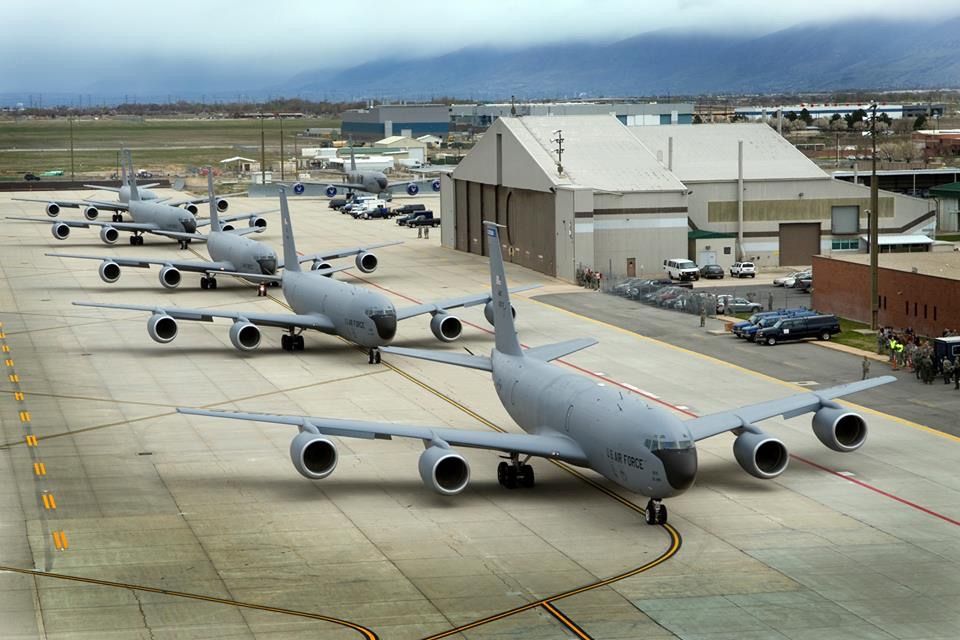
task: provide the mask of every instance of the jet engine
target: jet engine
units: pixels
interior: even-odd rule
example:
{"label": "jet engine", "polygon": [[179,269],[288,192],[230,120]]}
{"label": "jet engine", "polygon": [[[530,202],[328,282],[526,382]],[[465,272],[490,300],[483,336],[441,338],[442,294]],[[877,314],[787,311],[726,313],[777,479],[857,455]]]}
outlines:
{"label": "jet engine", "polygon": [[337,449],[331,441],[318,434],[307,431],[303,431],[296,436],[291,443],[290,454],[293,465],[300,474],[309,479],[316,480],[322,479],[330,475],[336,467],[338,460]]}
{"label": "jet engine", "polygon": [[418,467],[421,478],[426,486],[443,495],[456,495],[465,489],[470,480],[470,469],[466,460],[460,455],[447,448],[433,445],[425,449],[419,458]]}
{"label": "jet engine", "polygon": [[417,195],[419,192],[419,187],[416,183],[410,182],[406,187],[406,191],[408,195],[413,196]]}
{"label": "jet engine", "polygon": [[57,217],[61,209],[59,205],[55,203],[51,202],[46,205],[45,210],[47,215],[51,217]]}
{"label": "jet engine", "polygon": [[182,274],[176,267],[169,265],[162,267],[159,273],[159,280],[162,286],[166,288],[171,289],[178,287],[182,280]]}
{"label": "jet engine", "polygon": [[744,430],[735,440],[733,449],[736,460],[745,471],[754,476],[761,479],[771,479],[780,475],[787,467],[789,460],[788,451],[782,442],[766,433],[761,432],[757,433]]}
{"label": "jet engine", "polygon": [[861,447],[867,438],[867,426],[863,417],[857,414],[838,407],[823,407],[815,413],[812,422],[813,430],[817,438],[826,446],[834,451],[843,452],[853,451]]}
{"label": "jet engine", "polygon": [[378,267],[378,259],[375,254],[368,252],[362,252],[356,256],[355,261],[356,267],[363,273],[371,273]]}
{"label": "jet engine", "polygon": [[83,208],[83,214],[86,219],[92,221],[97,219],[99,215],[99,210],[94,206],[88,206]]}
{"label": "jet engine", "polygon": [[197,205],[193,203],[188,203],[183,206],[183,208],[195,216],[199,213],[199,209]]}
{"label": "jet engine", "polygon": [[267,220],[260,216],[250,216],[248,222],[249,227],[255,228],[261,231],[267,227]]}
{"label": "jet engine", "polygon": [[121,272],[120,266],[116,262],[109,260],[104,260],[99,267],[99,275],[102,280],[107,283],[114,283],[120,278]]}
{"label": "jet engine", "polygon": [[59,240],[63,240],[67,238],[71,232],[71,228],[67,224],[61,223],[57,223],[52,225],[51,230],[53,237]]}
{"label": "jet engine", "polygon": [[148,333],[153,340],[162,344],[166,344],[174,340],[178,333],[178,328],[176,320],[171,316],[161,313],[155,313],[149,319],[147,325]]}
{"label": "jet engine", "polygon": [[231,342],[235,348],[241,351],[251,351],[255,349],[260,345],[261,339],[261,330],[255,325],[246,320],[237,320],[232,325],[229,332],[229,337]]}
{"label": "jet engine", "polygon": [[99,233],[101,241],[107,244],[115,244],[119,238],[119,232],[114,228],[110,226],[102,226]]}
{"label": "jet engine", "polygon": [[452,342],[458,339],[462,332],[462,323],[458,317],[445,313],[437,313],[433,315],[430,324],[430,328],[435,337],[444,342]]}
{"label": "jet engine", "polygon": [[233,224],[228,223],[221,226],[221,230],[224,232],[229,232],[234,230],[235,228]]}
{"label": "jet engine", "polygon": [[[332,265],[326,262],[315,261],[312,262],[311,269],[313,271],[328,269],[332,268]],[[331,277],[333,273],[325,274],[325,277]]]}
{"label": "jet engine", "polygon": [[[484,308],[483,312],[485,317],[489,324],[494,325],[493,302],[492,300],[487,302]],[[515,307],[511,303],[511,312],[513,317],[516,318],[516,311]]]}
{"label": "jet engine", "polygon": [[227,211],[229,207],[228,200],[223,198],[217,198],[215,202],[216,202],[216,207],[219,213],[223,213]]}

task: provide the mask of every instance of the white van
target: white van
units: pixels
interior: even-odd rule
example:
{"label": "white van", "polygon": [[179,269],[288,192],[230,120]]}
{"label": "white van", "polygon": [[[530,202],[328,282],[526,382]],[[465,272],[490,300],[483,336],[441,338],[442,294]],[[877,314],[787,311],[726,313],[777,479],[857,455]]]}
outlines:
{"label": "white van", "polygon": [[663,262],[664,270],[670,279],[687,280],[699,280],[700,274],[699,269],[693,261],[683,258],[668,259]]}

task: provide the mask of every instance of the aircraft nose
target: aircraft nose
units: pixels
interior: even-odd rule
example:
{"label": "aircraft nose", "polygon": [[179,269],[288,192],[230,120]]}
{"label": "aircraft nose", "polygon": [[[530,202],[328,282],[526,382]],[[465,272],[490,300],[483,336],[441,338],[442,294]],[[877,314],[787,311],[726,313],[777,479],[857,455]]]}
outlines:
{"label": "aircraft nose", "polygon": [[670,449],[660,449],[653,451],[654,455],[661,460],[664,467],[668,482],[676,491],[685,491],[693,485],[697,470],[697,452],[694,446],[684,448]]}
{"label": "aircraft nose", "polygon": [[382,312],[369,315],[376,327],[378,335],[382,341],[388,342],[394,338],[397,330],[397,318],[395,313]]}
{"label": "aircraft nose", "polygon": [[276,273],[277,265],[277,259],[276,255],[269,255],[256,259],[261,268],[261,272],[266,275],[272,275]]}
{"label": "aircraft nose", "polygon": [[377,180],[378,185],[381,191],[385,191],[387,189],[388,183],[387,179],[384,177],[378,177]]}
{"label": "aircraft nose", "polygon": [[192,233],[196,232],[197,226],[196,219],[191,216],[180,219],[181,224],[187,233]]}

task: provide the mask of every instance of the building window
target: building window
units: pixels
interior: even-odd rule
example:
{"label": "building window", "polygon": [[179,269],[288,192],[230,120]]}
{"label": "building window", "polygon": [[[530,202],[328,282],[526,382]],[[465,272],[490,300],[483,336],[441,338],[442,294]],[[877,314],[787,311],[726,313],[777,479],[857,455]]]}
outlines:
{"label": "building window", "polygon": [[936,321],[937,319],[937,306],[935,305],[933,309],[933,320]]}
{"label": "building window", "polygon": [[924,306],[924,319],[927,319],[928,307],[928,306],[926,303]]}
{"label": "building window", "polygon": [[831,209],[831,232],[834,234],[854,234],[859,232],[859,206],[833,206]]}
{"label": "building window", "polygon": [[909,315],[909,302],[907,301],[905,301],[905,315]]}
{"label": "building window", "polygon": [[833,239],[831,243],[831,249],[835,251],[852,250],[859,250],[859,239]]}
{"label": "building window", "polygon": [[913,305],[913,314],[915,317],[918,316],[918,303],[915,302]]}
{"label": "building window", "polygon": [[723,251],[724,255],[731,255],[731,247],[727,246],[728,247],[724,247]]}

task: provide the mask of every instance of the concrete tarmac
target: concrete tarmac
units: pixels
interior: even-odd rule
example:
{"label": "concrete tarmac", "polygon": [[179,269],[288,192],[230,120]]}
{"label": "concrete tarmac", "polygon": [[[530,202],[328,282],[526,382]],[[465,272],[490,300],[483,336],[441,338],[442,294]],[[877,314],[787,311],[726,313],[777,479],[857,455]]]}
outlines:
{"label": "concrete tarmac", "polygon": [[[50,249],[124,255],[183,256],[174,244],[148,238],[144,247],[104,247],[95,234],[77,230],[65,242],[54,242],[47,226],[6,222],[0,229],[0,340],[5,369],[0,392],[0,638],[502,638],[665,638],[708,639],[955,638],[960,624],[960,492],[958,439],[870,410],[871,439],[861,452],[844,455],[824,449],[810,432],[809,417],[765,422],[762,426],[784,440],[795,457],[781,478],[765,482],[744,474],[733,459],[729,434],[700,443],[700,477],[687,494],[667,501],[671,527],[643,525],[644,497],[625,492],[596,474],[536,460],[537,488],[510,492],[496,484],[496,453],[464,450],[474,480],[462,495],[442,498],[423,487],[416,469],[421,442],[339,439],[340,465],[331,477],[314,483],[297,475],[289,460],[290,427],[178,416],[175,406],[212,407],[516,431],[483,372],[385,356],[382,366],[367,365],[365,354],[333,337],[307,333],[305,352],[281,352],[280,332],[266,328],[260,350],[242,355],[228,343],[228,323],[181,323],[179,337],[169,345],[154,344],[146,334],[147,314],[73,307],[70,300],[284,310],[278,291],[259,299],[251,286],[224,278],[216,291],[201,291],[190,274],[178,291],[161,289],[156,270],[126,269],[114,286],[100,282],[95,265],[43,257]],[[683,414],[712,412],[801,391],[801,387],[530,299],[577,289],[508,264],[511,285],[544,284],[515,298],[521,340],[530,346],[592,334],[601,343],[563,360],[598,382],[656,399]],[[389,221],[359,221],[328,211],[323,201],[293,202],[300,251],[306,252],[397,238],[407,243],[378,251],[382,266],[361,281],[388,291],[398,305],[488,290],[486,259],[441,248],[437,232],[427,241]],[[396,344],[486,352],[493,342],[479,307],[462,313],[468,324],[461,342],[439,345],[422,317],[401,322]],[[13,203],[2,194],[0,211],[43,216],[41,204]],[[279,246],[279,225],[273,222],[261,239]],[[261,201],[233,203],[238,211],[263,207]],[[335,276],[361,283],[355,270]]]}

